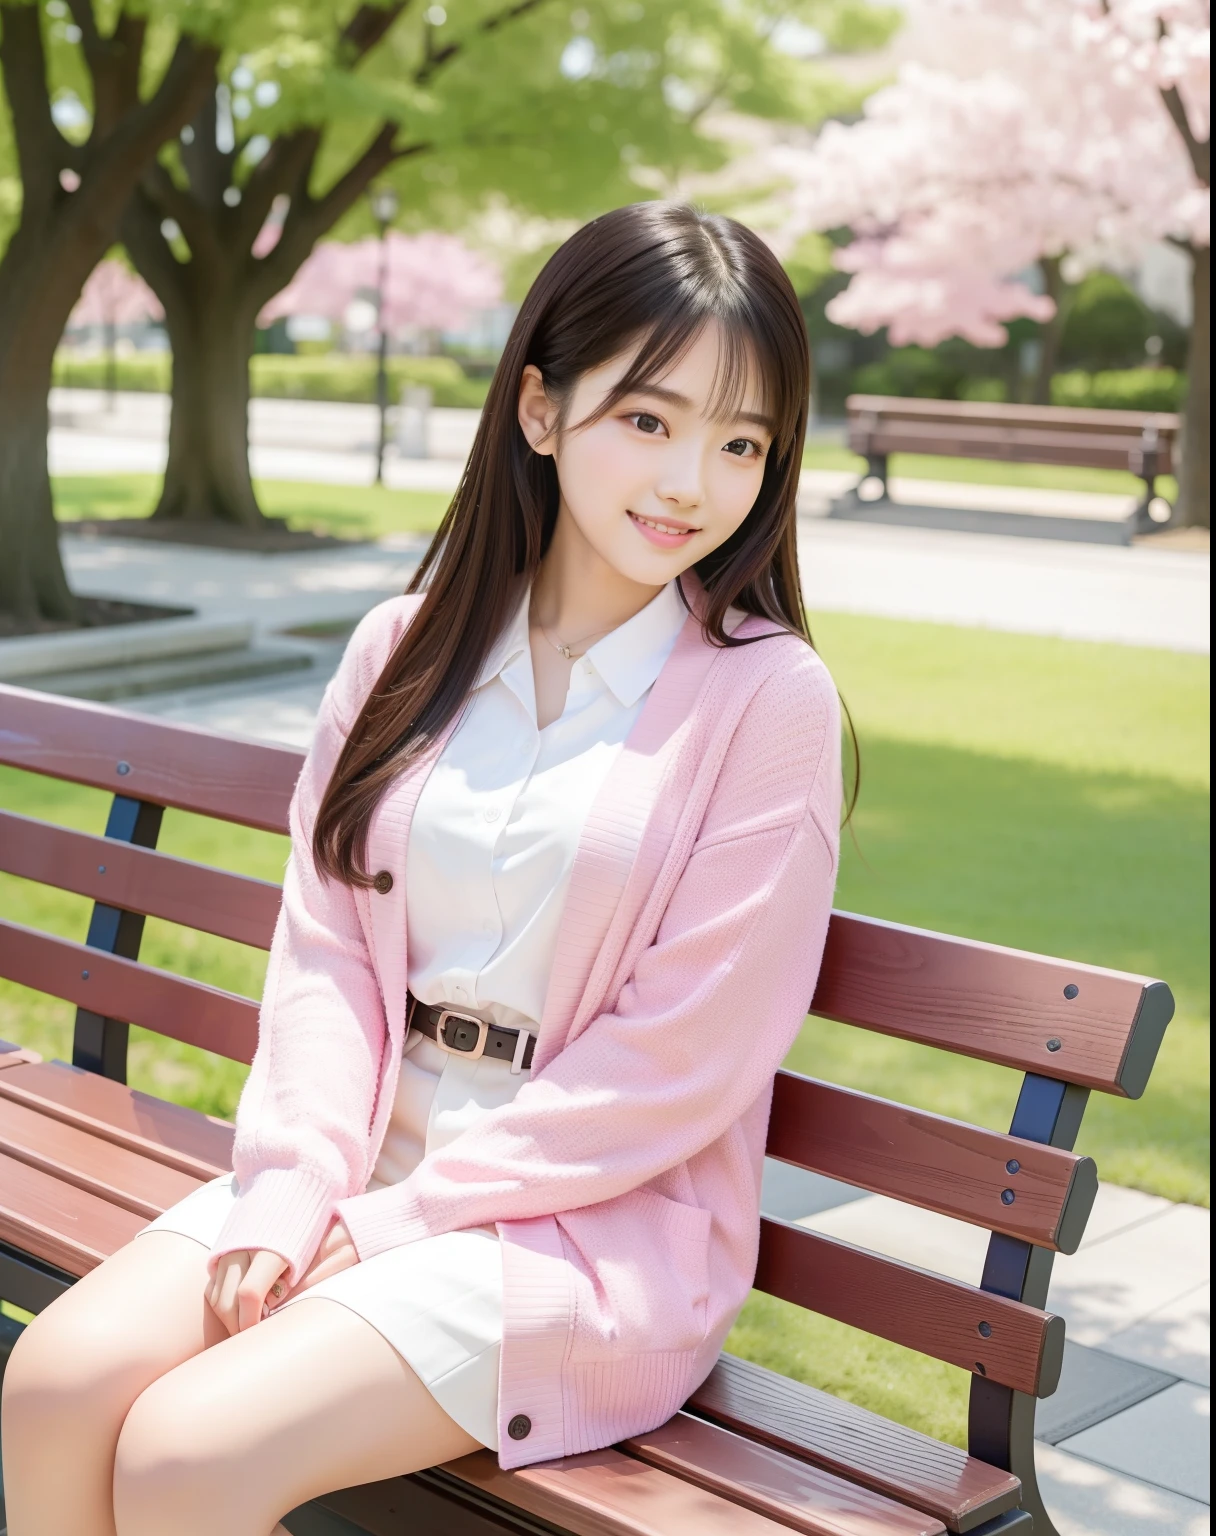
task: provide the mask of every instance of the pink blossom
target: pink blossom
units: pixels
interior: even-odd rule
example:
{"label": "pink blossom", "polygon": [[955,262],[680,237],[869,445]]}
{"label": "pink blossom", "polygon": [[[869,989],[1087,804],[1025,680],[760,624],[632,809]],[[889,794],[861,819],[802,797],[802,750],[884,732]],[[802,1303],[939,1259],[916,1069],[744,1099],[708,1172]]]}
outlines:
{"label": "pink blossom", "polygon": [[[391,231],[387,238],[387,252],[384,321],[391,334],[413,326],[425,329],[457,329],[470,314],[497,304],[502,297],[502,278],[493,264],[452,235],[428,232],[413,237]],[[380,280],[382,252],[379,240],[371,238],[348,244],[326,242],[318,245],[289,285],[265,305],[259,323],[290,315],[322,316],[339,323],[355,297],[374,297]]]}
{"label": "pink blossom", "polygon": [[136,273],[119,261],[110,259],[102,261],[93,269],[69,318],[69,326],[122,325],[163,318],[163,309],[152,290]]}
{"label": "pink blossom", "polygon": [[888,326],[893,343],[932,345],[953,334],[990,347],[1005,341],[1005,322],[1020,315],[1043,321],[1055,311],[1051,301],[1028,286],[1024,275],[1042,257],[1070,256],[1080,265],[1133,263],[1148,243],[1168,238],[1209,243],[1209,201],[1160,93],[1176,85],[1193,132],[1207,134],[1208,27],[1206,6],[1191,0],[947,0],[937,12],[948,27],[951,12],[989,23],[1000,42],[999,65],[972,77],[907,64],[894,84],[871,95],[860,123],[827,125],[810,151],[784,146],[769,157],[789,185],[782,244],[811,229],[850,228],[855,238],[835,259],[854,279],[826,311],[835,322],[866,331]]}

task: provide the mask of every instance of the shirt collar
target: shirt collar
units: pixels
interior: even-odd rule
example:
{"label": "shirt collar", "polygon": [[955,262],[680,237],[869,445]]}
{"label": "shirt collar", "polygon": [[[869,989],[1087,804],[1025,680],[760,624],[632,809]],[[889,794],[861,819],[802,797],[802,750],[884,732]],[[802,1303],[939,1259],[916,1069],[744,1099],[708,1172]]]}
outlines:
{"label": "shirt collar", "polygon": [[603,681],[622,705],[632,707],[655,682],[674,646],[688,613],[674,581],[667,584],[644,609],[588,649],[586,655]]}
{"label": "shirt collar", "polygon": [[528,618],[530,599],[530,587],[525,589],[512,618],[491,649],[480,671],[474,687],[480,688],[499,675],[522,654],[530,655]]}
{"label": "shirt collar", "polygon": [[[588,649],[585,655],[621,705],[632,707],[655,682],[673,647],[688,614],[674,581],[667,584],[644,609]],[[530,676],[529,606],[530,590],[525,591],[512,619],[491,650],[479,674],[475,687],[481,687],[497,676],[504,675],[521,656],[528,658],[528,671]]]}

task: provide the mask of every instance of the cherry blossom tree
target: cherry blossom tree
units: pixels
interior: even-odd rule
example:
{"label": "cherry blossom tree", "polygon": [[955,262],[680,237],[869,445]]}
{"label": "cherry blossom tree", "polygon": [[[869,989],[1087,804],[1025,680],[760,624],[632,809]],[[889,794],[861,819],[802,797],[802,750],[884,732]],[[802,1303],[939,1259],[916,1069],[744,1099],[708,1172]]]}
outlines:
{"label": "cherry blossom tree", "polygon": [[[464,324],[469,315],[501,301],[503,280],[493,264],[453,235],[430,232],[409,236],[393,231],[387,235],[384,252],[383,326],[391,336],[415,327],[424,330],[454,329]],[[322,317],[341,324],[353,299],[380,291],[382,250],[380,241],[370,238],[346,244],[328,241],[317,246],[290,284],[264,307],[258,319],[263,325],[283,316],[304,315]]]}
{"label": "cherry blossom tree", "polygon": [[[1050,380],[1064,260],[1078,271],[1100,264],[1132,265],[1149,243],[1166,239],[1188,252],[1192,265],[1193,319],[1188,363],[1187,442],[1179,521],[1207,524],[1210,476],[1209,221],[1208,13],[1201,0],[952,0],[956,15],[989,20],[1000,41],[1000,62],[972,76],[912,64],[868,100],[862,121],[827,125],[810,151],[786,147],[773,156],[790,185],[784,241],[791,243],[807,230],[849,227],[855,237],[835,258],[853,280],[827,309],[834,322],[869,332],[886,326],[893,343],[931,346],[954,334],[983,347],[1003,344],[1008,321],[1021,315],[1047,324],[1040,383]],[[1038,292],[1025,277],[1036,266],[1044,279]]]}
{"label": "cherry blossom tree", "polygon": [[163,309],[154,293],[142,279],[122,262],[111,258],[102,261],[93,269],[69,318],[68,327],[96,326],[102,328],[106,353],[106,391],[112,404],[117,389],[116,370],[116,335],[118,326],[163,318]]}

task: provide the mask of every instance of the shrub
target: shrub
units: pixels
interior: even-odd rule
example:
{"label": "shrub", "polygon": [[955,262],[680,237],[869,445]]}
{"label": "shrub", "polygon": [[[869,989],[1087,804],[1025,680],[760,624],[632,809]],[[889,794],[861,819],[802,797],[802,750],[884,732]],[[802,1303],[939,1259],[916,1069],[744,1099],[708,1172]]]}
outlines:
{"label": "shrub", "polygon": [[[114,372],[117,386],[120,390],[162,393],[168,391],[171,374],[171,356],[164,352],[145,352],[117,359]],[[108,364],[102,356],[77,357],[60,351],[54,361],[53,382],[56,386],[95,389],[107,387]]]}
{"label": "shrub", "polygon": [[[376,361],[373,357],[330,354],[318,356],[260,353],[250,359],[251,392],[255,398],[288,398],[368,403],[375,401]],[[468,378],[455,360],[445,357],[390,357],[388,364],[390,400],[396,401],[405,385],[430,387],[436,406],[478,408],[484,403],[489,381]],[[172,361],[167,353],[148,353],[119,358],[115,370],[118,389],[142,392],[165,392],[169,389]],[[65,387],[101,389],[107,384],[107,363],[103,357],[75,357],[62,352],[55,359],[54,384]]]}
{"label": "shrub", "polygon": [[1057,374],[1052,382],[1052,403],[1058,406],[1172,412],[1182,409],[1186,383],[1185,375],[1174,369],[1135,368],[1123,370],[1092,373],[1079,371]]}

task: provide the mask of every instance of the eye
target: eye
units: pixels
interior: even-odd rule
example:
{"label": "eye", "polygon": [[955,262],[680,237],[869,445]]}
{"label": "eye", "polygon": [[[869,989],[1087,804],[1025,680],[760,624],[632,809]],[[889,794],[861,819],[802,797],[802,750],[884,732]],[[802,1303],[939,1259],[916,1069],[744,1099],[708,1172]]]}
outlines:
{"label": "eye", "polygon": [[656,435],[664,430],[664,425],[660,419],[649,413],[642,412],[633,414],[630,418],[638,429],[648,435]]}
{"label": "eye", "polygon": [[764,456],[761,445],[754,440],[743,438],[736,438],[724,445],[724,451],[738,457],[744,458]]}

